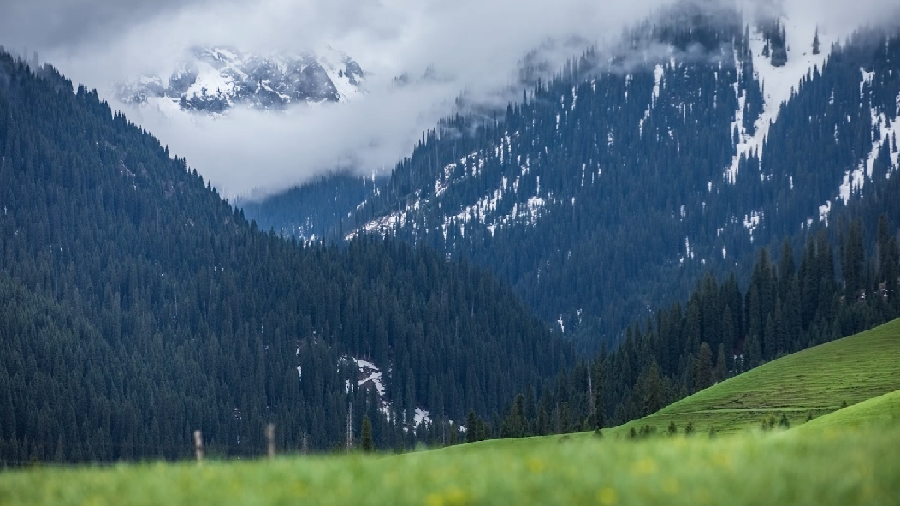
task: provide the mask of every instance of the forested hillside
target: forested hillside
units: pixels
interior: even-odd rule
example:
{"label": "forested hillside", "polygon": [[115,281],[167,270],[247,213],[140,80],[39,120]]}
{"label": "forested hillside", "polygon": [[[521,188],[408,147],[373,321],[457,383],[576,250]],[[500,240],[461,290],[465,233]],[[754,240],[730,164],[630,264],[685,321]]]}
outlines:
{"label": "forested hillside", "polygon": [[326,449],[344,441],[348,405],[354,406],[351,424],[357,437],[363,416],[371,417],[377,446],[407,446],[419,439],[445,437],[447,419],[460,420],[470,409],[490,417],[521,387],[551,377],[571,360],[572,352],[526,311],[509,289],[466,263],[449,263],[440,255],[392,241],[363,240],[341,247],[307,246],[261,231],[232,208],[187,164],[84,87],[77,88],[47,65],[34,74],[25,64],[0,51],[0,379],[0,461],[15,463],[33,459],[79,461],[183,456],[189,452],[191,431],[202,428],[210,454],[261,454],[265,423],[276,423],[279,448]]}
{"label": "forested hillside", "polygon": [[390,182],[341,225],[341,230],[394,236],[413,243],[423,243],[486,267],[512,286],[544,321],[588,351],[616,341],[630,322],[685,296],[702,274],[736,272],[739,281],[746,283],[759,247],[777,247],[785,236],[802,236],[826,224],[839,208],[854,206],[874,195],[897,169],[898,97],[900,93],[900,40],[894,32],[865,30],[846,40],[829,39],[799,18],[753,19],[732,11],[711,12],[682,1],[663,17],[629,31],[618,48],[585,51],[548,82],[541,82],[492,118],[461,114],[447,119],[423,137],[410,156],[395,167]]}
{"label": "forested hillside", "polygon": [[[624,341],[615,350],[607,351],[565,373],[541,392],[527,391],[515,398],[502,424],[496,427],[494,435],[505,437],[583,430],[614,426],[651,414],[672,402],[776,358],[865,330],[900,316],[900,246],[897,228],[883,215],[877,222],[875,247],[866,250],[864,225],[859,218],[831,228],[837,229],[837,247],[832,247],[825,230],[809,237],[802,252],[795,252],[786,240],[776,257],[763,248],[753,269],[749,286],[741,290],[733,275],[721,282],[709,275],[700,280],[686,304],[678,303],[628,327]],[[894,202],[900,198],[900,182],[895,177],[888,186]]]}
{"label": "forested hillside", "polygon": [[266,230],[274,229],[278,234],[310,241],[323,240],[329,241],[342,234],[344,226],[349,214],[357,209],[358,204],[375,194],[386,178],[355,176],[349,173],[338,173],[320,177],[299,187],[261,199],[242,197],[234,200],[234,206],[242,209],[246,215],[257,222],[261,229]]}

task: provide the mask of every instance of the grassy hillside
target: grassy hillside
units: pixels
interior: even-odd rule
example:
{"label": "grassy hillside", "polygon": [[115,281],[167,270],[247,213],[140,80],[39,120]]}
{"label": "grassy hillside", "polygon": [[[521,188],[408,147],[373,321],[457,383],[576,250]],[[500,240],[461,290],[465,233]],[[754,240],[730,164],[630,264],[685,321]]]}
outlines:
{"label": "grassy hillside", "polygon": [[837,411],[806,423],[795,429],[798,432],[818,433],[851,428],[879,428],[891,425],[900,427],[900,390],[870,399],[860,403]]}
{"label": "grassy hillside", "polygon": [[537,445],[472,446],[462,451],[435,451],[383,457],[352,456],[284,459],[254,462],[124,465],[111,468],[41,469],[0,474],[0,505],[165,504],[170,506],[204,504],[308,504],[313,505],[380,504],[442,506],[490,504],[592,504],[611,505],[646,504],[675,505],[720,504],[867,505],[892,504],[900,494],[900,429],[867,434],[852,431],[827,439],[805,433],[790,437],[745,435],[728,438],[667,438],[643,441],[596,439]]}
{"label": "grassy hillside", "polygon": [[690,421],[697,431],[707,432],[711,426],[721,433],[737,432],[760,425],[761,419],[773,416],[778,419],[784,412],[793,426],[806,422],[809,413],[815,418],[847,406],[900,389],[900,318],[868,331],[808,349],[771,362],[711,387],[670,405],[654,414],[607,431],[611,435],[627,434],[632,427],[652,426],[664,432],[672,421],[681,432]]}

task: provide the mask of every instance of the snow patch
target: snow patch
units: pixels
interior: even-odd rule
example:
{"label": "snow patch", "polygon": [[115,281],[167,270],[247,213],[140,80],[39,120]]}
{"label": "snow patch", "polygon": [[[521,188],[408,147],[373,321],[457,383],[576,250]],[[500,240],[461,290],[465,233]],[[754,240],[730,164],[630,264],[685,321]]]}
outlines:
{"label": "snow patch", "polygon": [[761,148],[771,125],[777,120],[781,105],[788,102],[804,77],[812,74],[813,67],[821,70],[829,55],[833,40],[826,31],[819,29],[819,34],[821,52],[817,55],[812,54],[811,45],[817,30],[814,20],[800,11],[781,18],[786,34],[787,63],[781,67],[774,67],[768,58],[762,56],[762,50],[765,44],[762,33],[755,29],[751,30],[750,43],[753,67],[763,93],[764,102],[760,116],[755,122],[755,134],[750,136],[743,129],[743,117],[744,95],[738,98],[739,106],[736,112],[736,118],[732,125],[732,133],[736,125],[740,138],[731,165],[725,171],[725,181],[735,184],[741,157],[747,157],[754,151],[762,157]]}
{"label": "snow patch", "polygon": [[654,69],[654,88],[652,93],[651,104],[654,107],[657,101],[660,96],[664,74],[664,70],[662,64],[657,64]]}
{"label": "snow patch", "polygon": [[[898,166],[898,152],[893,152],[891,142],[900,129],[900,117],[896,117],[892,120],[888,120],[885,114],[871,108],[870,112],[872,126],[877,128],[879,133],[873,141],[871,149],[866,159],[854,170],[845,172],[842,184],[839,186],[838,197],[845,205],[849,202],[852,192],[862,189],[867,179],[872,180],[874,176],[874,165],[886,142],[890,153],[889,160],[890,165],[885,175],[889,179],[891,172]],[[863,84],[871,81],[872,77],[868,76],[868,82],[864,75]],[[900,95],[897,100],[900,101]]]}
{"label": "snow patch", "polygon": [[416,427],[423,426],[427,427],[433,423],[430,417],[430,412],[416,406],[414,414],[414,424]]}
{"label": "snow patch", "polygon": [[[763,217],[763,211],[752,211],[750,214],[746,215],[743,220],[743,226],[748,230],[750,237],[751,244],[754,240],[753,233],[758,228]],[[724,247],[723,249],[723,259],[724,257]]]}
{"label": "snow patch", "polygon": [[827,220],[832,207],[832,203],[829,199],[824,205],[819,206],[819,221],[823,221],[827,224]]}
{"label": "snow patch", "polygon": [[382,379],[382,373],[379,368],[372,363],[362,359],[356,359],[351,357],[355,362],[360,373],[357,383],[357,387],[362,387],[368,384],[372,384],[378,393],[379,397],[383,399],[385,392],[385,388]]}

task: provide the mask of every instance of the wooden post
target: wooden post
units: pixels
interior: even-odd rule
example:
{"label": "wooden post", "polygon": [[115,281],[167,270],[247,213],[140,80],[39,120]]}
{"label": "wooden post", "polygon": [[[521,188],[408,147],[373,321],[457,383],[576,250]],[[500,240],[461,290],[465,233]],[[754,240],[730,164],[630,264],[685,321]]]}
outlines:
{"label": "wooden post", "polygon": [[275,454],[275,443],[274,439],[275,431],[275,425],[272,423],[268,423],[266,430],[266,435],[268,442],[268,455],[270,460],[274,458]]}
{"label": "wooden post", "polygon": [[194,431],[194,435],[195,451],[198,464],[201,464],[203,459],[203,445],[202,432],[199,430]]}

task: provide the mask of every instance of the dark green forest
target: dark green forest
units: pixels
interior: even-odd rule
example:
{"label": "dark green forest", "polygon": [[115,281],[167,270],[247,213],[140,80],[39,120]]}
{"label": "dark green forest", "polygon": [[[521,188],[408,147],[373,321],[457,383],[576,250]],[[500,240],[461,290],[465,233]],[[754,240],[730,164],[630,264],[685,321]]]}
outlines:
{"label": "dark green forest", "polygon": [[[261,230],[226,202],[184,161],[98,98],[97,92],[74,86],[48,65],[34,72],[23,62],[0,52],[0,416],[0,461],[10,463],[35,460],[86,461],[183,457],[191,451],[191,431],[202,429],[211,455],[257,455],[264,451],[263,427],[270,422],[277,426],[279,448],[325,450],[343,442],[348,406],[352,401],[356,437],[364,415],[370,417],[376,446],[393,449],[442,438],[445,419],[463,419],[469,410],[493,417],[521,386],[551,377],[573,361],[572,348],[551,335],[510,290],[479,269],[400,242],[364,239],[340,246],[305,245]],[[383,407],[371,383],[358,388],[359,373],[343,356],[368,359],[382,369],[390,420],[379,411]],[[430,430],[410,425],[416,406],[429,410],[434,421]]]}
{"label": "dark green forest", "polygon": [[[339,172],[320,176],[298,187],[260,199],[240,198],[233,202],[234,206],[240,208],[264,230],[274,229],[279,235],[296,237],[303,240],[330,240],[344,237],[344,222],[350,212],[354,210],[364,200],[375,193],[384,182],[385,177],[367,177],[354,175],[348,172]],[[347,233],[352,232],[348,226]]]}
{"label": "dark green forest", "polygon": [[[864,245],[865,228],[860,218],[837,225],[837,248],[833,247],[826,230],[810,235],[802,251],[796,253],[786,240],[775,258],[767,249],[761,249],[747,288],[742,290],[733,274],[721,282],[708,275],[699,281],[686,304],[678,303],[628,327],[622,344],[572,368],[539,391],[533,388],[518,395],[508,408],[504,418],[493,422],[493,427],[471,438],[514,437],[596,429],[618,425],[653,413],[667,405],[718,382],[779,357],[875,327],[900,315],[900,245],[897,230],[883,214],[877,222],[875,245],[867,251]],[[892,184],[893,196],[900,196],[900,184]]]}

